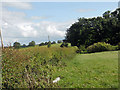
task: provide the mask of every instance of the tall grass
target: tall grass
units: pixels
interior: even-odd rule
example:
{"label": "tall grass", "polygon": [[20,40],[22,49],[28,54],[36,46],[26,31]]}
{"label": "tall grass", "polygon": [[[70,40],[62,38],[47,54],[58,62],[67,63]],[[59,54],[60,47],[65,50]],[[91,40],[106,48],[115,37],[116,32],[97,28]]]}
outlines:
{"label": "tall grass", "polygon": [[66,66],[65,61],[70,59],[74,57],[75,56],[75,52],[76,48],[73,47],[69,48],[51,47],[50,48],[44,47],[27,47],[29,48],[15,49],[11,49],[7,48],[3,50],[2,70],[2,74],[3,78],[2,83],[3,88],[37,88],[54,87],[60,87],[55,84],[52,83],[53,79],[53,77],[52,72],[56,72],[58,69],[59,68],[64,67]]}

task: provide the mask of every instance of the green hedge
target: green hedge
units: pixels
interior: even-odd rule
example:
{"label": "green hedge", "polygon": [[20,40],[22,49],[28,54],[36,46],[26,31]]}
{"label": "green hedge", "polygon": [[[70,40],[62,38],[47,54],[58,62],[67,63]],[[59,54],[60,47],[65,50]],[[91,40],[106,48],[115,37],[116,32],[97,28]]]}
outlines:
{"label": "green hedge", "polygon": [[118,47],[117,46],[113,46],[107,43],[103,42],[97,42],[99,43],[95,43],[92,45],[87,47],[87,52],[92,53],[97,52],[106,51],[117,50]]}

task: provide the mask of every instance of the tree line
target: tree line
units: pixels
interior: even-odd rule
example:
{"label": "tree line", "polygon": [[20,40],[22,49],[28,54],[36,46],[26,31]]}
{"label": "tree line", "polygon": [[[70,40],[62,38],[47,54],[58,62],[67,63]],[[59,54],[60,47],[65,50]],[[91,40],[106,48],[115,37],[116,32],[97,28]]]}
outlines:
{"label": "tree line", "polygon": [[[13,47],[16,48],[22,48],[34,46],[36,45],[35,41],[31,41],[31,43],[30,41],[28,45],[25,44],[21,45],[20,42],[14,42]],[[42,42],[38,45],[41,46],[48,45],[48,47],[50,47],[52,43],[53,44],[57,44],[56,43],[55,41],[50,42],[52,41],[47,41],[49,42]],[[62,43],[62,40],[58,40],[57,43],[61,43]]]}
{"label": "tree line", "polygon": [[67,28],[66,38],[65,36],[65,41],[70,42],[72,46],[76,46],[80,47],[81,45],[85,45],[85,47],[87,47],[93,44],[94,43],[100,42],[104,42],[108,43],[112,45],[117,45],[120,41],[120,8],[117,8],[116,10],[112,12],[108,11],[105,12],[102,17],[98,17],[88,18],[89,19],[85,18],[79,18],[78,21],[73,24],[72,25],[68,30]]}

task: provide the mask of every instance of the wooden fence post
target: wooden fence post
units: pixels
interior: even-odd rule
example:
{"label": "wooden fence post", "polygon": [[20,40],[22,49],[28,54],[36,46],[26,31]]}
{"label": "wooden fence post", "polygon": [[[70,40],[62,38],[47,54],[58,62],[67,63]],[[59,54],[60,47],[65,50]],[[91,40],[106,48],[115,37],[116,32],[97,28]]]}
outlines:
{"label": "wooden fence post", "polygon": [[4,49],[3,41],[2,36],[1,29],[0,31],[0,35],[1,41],[2,49]]}

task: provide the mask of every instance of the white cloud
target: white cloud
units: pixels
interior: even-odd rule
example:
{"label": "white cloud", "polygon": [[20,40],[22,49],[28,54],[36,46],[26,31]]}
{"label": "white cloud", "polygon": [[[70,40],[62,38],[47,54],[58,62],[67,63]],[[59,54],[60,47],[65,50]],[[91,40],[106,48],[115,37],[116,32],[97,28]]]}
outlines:
{"label": "white cloud", "polygon": [[50,36],[56,35],[57,36],[64,37],[65,35],[65,31],[56,30],[58,29],[54,26],[50,25],[47,27],[47,30],[48,34],[52,35]]}
{"label": "white cloud", "polygon": [[27,23],[27,24],[22,23],[24,24],[21,23],[17,25],[20,30],[21,28],[21,32],[24,38],[25,37],[33,37],[37,36],[37,31],[35,30],[34,29],[31,25],[32,24]]}
{"label": "white cloud", "polygon": [[[30,9],[32,6],[28,3],[13,3],[9,2],[11,3],[4,3],[2,10],[1,12],[0,10],[0,18],[2,15],[2,26],[3,40],[5,45],[7,45],[9,42],[14,43],[16,41],[18,41],[22,43],[28,43],[33,40],[37,42],[38,43],[40,43],[42,41],[47,41],[48,39],[48,35],[50,36],[50,40],[57,40],[62,39],[60,40],[64,39],[65,34],[68,27],[70,27],[71,23],[75,22],[74,20],[63,22],[59,22],[43,21],[43,20],[39,22],[33,22],[32,19],[36,20],[37,19],[44,19],[49,18],[51,17],[36,16],[32,16],[32,17],[28,19],[26,18],[26,14],[23,12],[15,11],[17,12],[13,11],[10,11],[5,8],[6,7],[12,7],[22,9]],[[1,19],[0,22],[1,24]]]}
{"label": "white cloud", "polygon": [[63,22],[57,22],[43,21],[37,22],[37,23],[32,21],[30,18],[30,20],[26,19],[26,14],[22,12],[17,12],[9,11],[6,9],[4,9],[2,13],[2,22],[3,28],[2,26],[3,40],[5,45],[7,45],[9,42],[14,43],[14,41],[18,41],[22,43],[28,43],[33,40],[37,42],[38,43],[40,43],[42,41],[47,41],[48,39],[48,35],[50,36],[50,40],[51,40],[54,41],[52,40],[64,39],[65,33],[68,26],[70,26],[70,24],[74,22],[74,20]]}

